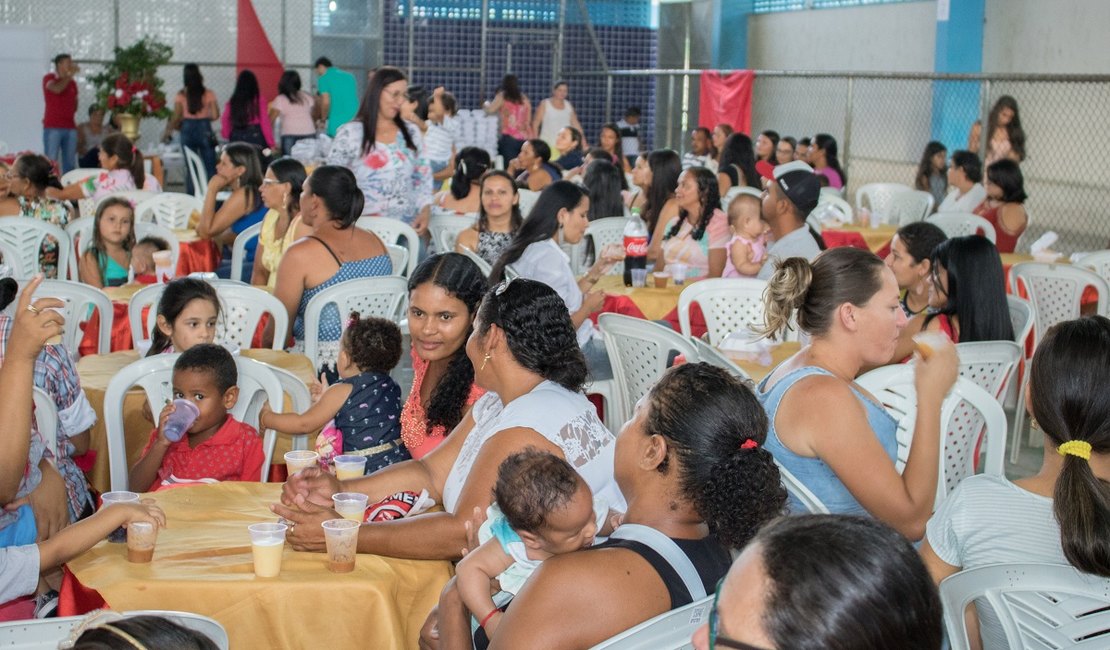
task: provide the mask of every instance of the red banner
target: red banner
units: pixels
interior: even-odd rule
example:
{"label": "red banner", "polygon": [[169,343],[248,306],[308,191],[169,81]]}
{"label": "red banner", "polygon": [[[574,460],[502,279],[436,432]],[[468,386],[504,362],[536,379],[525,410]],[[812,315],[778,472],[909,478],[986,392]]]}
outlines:
{"label": "red banner", "polygon": [[[251,0],[238,0],[237,73],[247,69],[251,70],[258,79],[260,92],[263,97],[269,99],[277,96],[277,85],[284,68],[283,64],[276,54],[252,4]],[[307,87],[310,80],[302,79],[302,83]],[[264,114],[263,119],[269,119]]]}
{"label": "red banner", "polygon": [[717,125],[722,123],[729,124],[736,131],[750,135],[751,123],[751,103],[752,91],[755,75],[751,70],[722,74],[716,71],[708,70],[702,72],[701,78],[699,102],[700,109],[698,124],[711,130]]}

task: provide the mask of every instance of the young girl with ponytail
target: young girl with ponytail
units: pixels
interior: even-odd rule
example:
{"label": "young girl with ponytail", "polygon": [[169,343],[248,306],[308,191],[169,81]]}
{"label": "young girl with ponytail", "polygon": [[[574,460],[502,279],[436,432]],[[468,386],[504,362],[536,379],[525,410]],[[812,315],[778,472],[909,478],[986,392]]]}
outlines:
{"label": "young girl with ponytail", "polygon": [[77,200],[85,198],[97,199],[116,192],[131,191],[139,189],[158,192],[161,188],[156,179],[145,174],[142,152],[122,133],[116,133],[106,137],[100,145],[99,164],[104,171],[99,174],[66,186],[62,189],[48,188],[45,194],[50,198],[61,200]]}
{"label": "young girl with ponytail", "polygon": [[[1033,419],[1031,425],[1045,435],[1042,466],[1036,475],[1012,482],[1000,476],[977,475],[964,479],[928,523],[926,542],[920,551],[936,583],[961,570],[996,563],[1029,562],[1068,564],[1083,572],[1110,578],[1110,404],[1105,391],[1110,378],[1110,321],[1102,315],[1060,323],[1049,330],[1039,345],[1032,361],[1026,405]],[[994,611],[983,606],[978,612],[983,648],[1006,647],[1003,633]]]}

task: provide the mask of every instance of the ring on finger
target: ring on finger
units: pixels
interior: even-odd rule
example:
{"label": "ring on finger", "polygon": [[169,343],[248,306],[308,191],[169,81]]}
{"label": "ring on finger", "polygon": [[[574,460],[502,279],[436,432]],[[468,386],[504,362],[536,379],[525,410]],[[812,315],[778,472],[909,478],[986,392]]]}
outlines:
{"label": "ring on finger", "polygon": [[42,312],[43,311],[32,304],[27,305],[27,310],[33,313],[37,314]]}

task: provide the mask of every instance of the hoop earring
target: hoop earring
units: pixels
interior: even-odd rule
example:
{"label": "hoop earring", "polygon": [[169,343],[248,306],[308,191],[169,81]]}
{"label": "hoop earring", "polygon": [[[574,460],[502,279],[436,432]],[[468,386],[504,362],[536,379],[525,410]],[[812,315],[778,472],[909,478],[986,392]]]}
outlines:
{"label": "hoop earring", "polygon": [[488,352],[483,358],[483,362],[479,369],[480,371],[484,369],[491,358],[491,356]]}

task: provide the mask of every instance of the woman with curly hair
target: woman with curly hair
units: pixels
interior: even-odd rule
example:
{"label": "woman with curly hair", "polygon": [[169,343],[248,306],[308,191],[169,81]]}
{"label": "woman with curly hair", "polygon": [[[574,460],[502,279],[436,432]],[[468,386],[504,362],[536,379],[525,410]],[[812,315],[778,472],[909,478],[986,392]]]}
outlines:
{"label": "woman with curly hair", "polygon": [[662,248],[663,257],[667,265],[681,263],[687,265],[687,277],[721,277],[727,259],[726,248],[730,235],[727,217],[720,207],[719,185],[716,177],[710,170],[703,167],[695,167],[682,172],[674,195],[679,209],[678,219],[666,233]]}
{"label": "woman with curly hair", "polygon": [[[1019,163],[1025,159],[1025,134],[1022,126],[1017,102],[1012,96],[1003,95],[996,101],[989,114],[988,118],[986,152],[984,158],[984,166],[988,166],[998,160],[1009,159]],[[982,122],[976,119],[970,132],[968,142],[968,151],[981,152]]]}
{"label": "woman with curly hair", "polygon": [[292,523],[287,539],[298,550],[324,552],[325,546],[321,522],[338,516],[332,508],[332,495],[338,492],[362,492],[375,502],[400,490],[425,491],[443,507],[443,511],[416,515],[393,521],[361,525],[358,544],[359,552],[413,559],[458,560],[467,544],[467,523],[477,508],[483,511],[490,505],[498,468],[507,457],[530,446],[566,459],[585,480],[593,493],[622,511],[626,504],[613,477],[615,438],[601,423],[593,406],[581,392],[587,377],[586,366],[561,298],[549,286],[523,278],[503,283],[486,293],[476,314],[473,332],[466,343],[466,356],[473,369],[475,384],[487,391],[460,420],[440,446],[422,458],[395,464],[369,476],[340,482],[334,475],[310,467],[289,478],[273,511]]}
{"label": "woman with curly hair", "polygon": [[[769,422],[752,390],[725,371],[701,362],[672,367],[638,404],[633,417],[616,436],[615,477],[629,504],[619,528],[606,542],[591,548],[545,559],[500,618],[490,648],[527,648],[534,639],[544,639],[547,647],[588,648],[647,619],[705,597],[730,568],[729,550],[742,549],[761,527],[782,513],[787,500],[774,459],[764,447]],[[439,601],[439,632],[442,640],[453,644],[470,630],[451,583]],[[688,583],[679,578],[681,566],[693,573]],[[655,548],[668,548],[674,553],[665,559]],[[488,612],[470,612],[480,618]]]}

